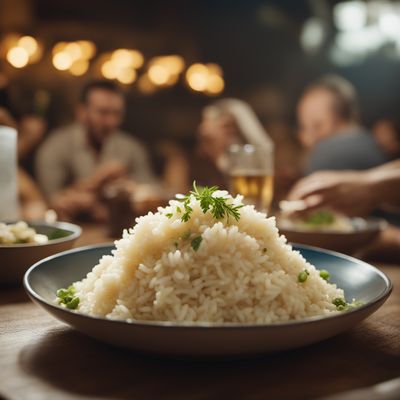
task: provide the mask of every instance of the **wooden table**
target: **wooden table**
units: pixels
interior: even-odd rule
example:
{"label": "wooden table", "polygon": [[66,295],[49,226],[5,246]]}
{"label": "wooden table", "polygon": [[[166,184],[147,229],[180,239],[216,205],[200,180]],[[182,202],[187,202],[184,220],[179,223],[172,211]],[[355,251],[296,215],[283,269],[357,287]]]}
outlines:
{"label": "wooden table", "polygon": [[[392,280],[395,289],[386,304],[375,314],[355,328],[336,337],[306,348],[245,360],[177,360],[141,355],[114,348],[91,339],[60,323],[28,300],[22,289],[0,289],[0,397],[18,400],[101,399],[309,399],[377,383],[400,375],[400,266],[384,266],[380,267]],[[86,226],[77,246],[108,241],[104,227]]]}

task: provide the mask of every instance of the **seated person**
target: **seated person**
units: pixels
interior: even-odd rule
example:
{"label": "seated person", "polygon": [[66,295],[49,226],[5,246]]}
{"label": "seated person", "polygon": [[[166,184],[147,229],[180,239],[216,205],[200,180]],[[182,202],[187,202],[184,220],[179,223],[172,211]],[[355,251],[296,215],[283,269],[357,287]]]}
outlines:
{"label": "seated person", "polygon": [[139,141],[119,129],[123,119],[125,107],[124,95],[115,83],[107,81],[93,81],[85,86],[82,92],[78,113],[78,120],[72,124],[58,129],[49,135],[47,139],[39,149],[36,159],[36,173],[40,186],[54,208],[59,213],[61,218],[70,219],[82,214],[91,218],[103,220],[107,214],[100,200],[102,187],[106,184],[121,178],[132,180],[137,183],[155,183],[155,178],[151,170],[145,148]]}
{"label": "seated person", "polygon": [[230,145],[236,143],[244,143],[263,146],[273,147],[273,143],[256,115],[250,106],[241,100],[228,98],[217,101],[204,109],[202,116],[202,120],[198,130],[197,141],[194,157],[191,160],[191,171],[189,174],[189,182],[196,180],[199,185],[216,185],[222,188],[227,187],[226,176],[228,169],[226,153]]}
{"label": "seated person", "polygon": [[309,152],[305,170],[306,174],[321,170],[361,170],[371,168],[387,162],[391,159],[380,147],[372,135],[360,126],[355,89],[349,82],[337,76],[328,76],[311,84],[304,92],[299,102],[297,112],[300,130],[299,135],[300,141]]}

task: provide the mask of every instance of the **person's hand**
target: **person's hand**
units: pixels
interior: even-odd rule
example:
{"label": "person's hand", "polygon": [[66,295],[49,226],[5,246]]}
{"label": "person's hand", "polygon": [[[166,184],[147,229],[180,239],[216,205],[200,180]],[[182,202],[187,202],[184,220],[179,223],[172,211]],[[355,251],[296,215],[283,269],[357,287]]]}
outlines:
{"label": "person's hand", "polygon": [[321,171],[304,178],[294,185],[288,196],[288,201],[298,201],[299,208],[293,212],[297,214],[306,214],[318,208],[330,208],[334,210],[350,216],[361,216],[369,214],[379,203],[379,193],[373,190],[373,185],[369,177],[368,172],[361,172],[345,171],[341,172],[333,171]]}
{"label": "person's hand", "polygon": [[76,215],[82,212],[90,211],[93,206],[97,200],[95,193],[88,191],[80,191],[73,189],[67,189],[57,194],[52,200],[51,206],[56,212],[60,220],[69,220],[73,219]]}
{"label": "person's hand", "polygon": [[77,184],[77,188],[92,191],[98,192],[106,185],[110,183],[118,180],[126,176],[126,169],[121,162],[117,161],[110,161],[98,167],[94,174],[88,178],[83,180]]}

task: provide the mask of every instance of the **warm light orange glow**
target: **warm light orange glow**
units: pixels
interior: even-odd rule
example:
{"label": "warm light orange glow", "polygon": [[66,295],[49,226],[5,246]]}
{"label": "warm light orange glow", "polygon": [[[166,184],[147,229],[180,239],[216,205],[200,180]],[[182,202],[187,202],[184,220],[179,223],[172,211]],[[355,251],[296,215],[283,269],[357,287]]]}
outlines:
{"label": "warm light orange glow", "polygon": [[195,91],[204,92],[210,95],[216,95],[220,93],[224,90],[225,83],[222,77],[223,72],[221,67],[216,64],[203,64],[197,63],[190,66],[186,72],[186,80],[190,88]]}
{"label": "warm light orange glow", "polygon": [[118,49],[113,52],[112,57],[112,61],[120,68],[128,67],[139,68],[143,65],[144,60],[143,56],[140,52],[136,50],[124,49]]}
{"label": "warm light orange glow", "polygon": [[148,75],[146,74],[144,74],[139,78],[138,83],[138,87],[141,92],[145,94],[150,94],[155,92],[156,90],[156,86],[150,81]]}
{"label": "warm light orange glow", "polygon": [[20,47],[13,47],[7,52],[7,56],[6,57],[8,61],[13,67],[17,68],[21,68],[25,67],[28,63],[29,59],[29,55],[27,51],[24,48]]}
{"label": "warm light orange glow", "polygon": [[115,79],[117,70],[112,62],[109,60],[104,63],[101,68],[101,72],[104,77],[108,79]]}
{"label": "warm light orange glow", "polygon": [[80,59],[82,56],[82,50],[80,46],[76,43],[75,42],[71,42],[66,45],[64,50],[62,51],[68,54],[70,54],[69,55],[72,61],[74,61]]}
{"label": "warm light orange glow", "polygon": [[20,35],[13,33],[9,34],[7,34],[2,40],[2,47],[7,51],[11,49],[12,47],[16,47],[18,46],[18,42],[20,38]]}
{"label": "warm light orange glow", "polygon": [[210,63],[206,64],[206,66],[208,69],[209,73],[213,74],[218,75],[221,77],[223,75],[222,68],[217,64],[213,63]]}
{"label": "warm light orange glow", "polygon": [[220,93],[224,90],[224,86],[225,86],[223,78],[220,76],[215,74],[211,74],[208,78],[206,89],[207,93],[214,95],[216,95]]}
{"label": "warm light orange glow", "polygon": [[186,79],[189,85],[193,90],[198,91],[202,91],[206,90],[208,79],[209,72],[207,67],[205,65],[197,63],[189,67],[186,73]]}
{"label": "warm light orange glow", "polygon": [[89,63],[87,60],[81,59],[74,62],[69,69],[69,71],[72,75],[76,76],[80,76],[86,73],[89,67]]}
{"label": "warm light orange glow", "polygon": [[79,46],[81,50],[82,58],[88,60],[94,57],[94,56],[96,52],[96,47],[94,43],[90,41],[86,40],[81,40],[76,42],[78,46]]}
{"label": "warm light orange glow", "polygon": [[33,37],[29,36],[22,36],[18,41],[18,46],[24,48],[27,52],[29,56],[32,56],[38,49],[38,42]]}
{"label": "warm light orange glow", "polygon": [[60,52],[64,51],[64,50],[68,43],[66,42],[59,42],[54,46],[52,50],[52,54],[54,55]]}
{"label": "warm light orange glow", "polygon": [[169,69],[170,73],[175,74],[180,74],[183,70],[185,67],[185,63],[184,59],[180,56],[176,55],[172,55],[170,56],[166,56],[164,59],[164,65]]}
{"label": "warm light orange glow", "polygon": [[125,67],[127,68],[123,68],[117,71],[117,80],[122,83],[125,84],[129,84],[133,83],[136,79],[136,77],[137,75],[135,70],[129,67]]}
{"label": "warm light orange glow", "polygon": [[163,85],[167,83],[169,79],[170,75],[168,70],[162,65],[155,64],[150,67],[148,71],[148,74],[150,81],[156,85]]}
{"label": "warm light orange glow", "polygon": [[70,68],[73,62],[73,60],[71,57],[69,53],[63,52],[59,52],[53,56],[53,64],[56,69],[61,70],[66,70]]}
{"label": "warm light orange glow", "polygon": [[167,69],[168,70],[169,74],[174,75],[180,74],[183,70],[185,66],[185,64],[184,60],[181,56],[175,55],[171,55],[167,56],[160,56],[152,58],[149,63],[150,66],[155,65],[160,65]]}

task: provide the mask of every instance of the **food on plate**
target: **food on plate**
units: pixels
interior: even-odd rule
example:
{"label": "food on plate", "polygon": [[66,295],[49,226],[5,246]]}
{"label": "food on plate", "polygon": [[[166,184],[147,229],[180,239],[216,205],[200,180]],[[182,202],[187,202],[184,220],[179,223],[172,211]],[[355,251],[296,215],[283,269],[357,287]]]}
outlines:
{"label": "food on plate", "polygon": [[118,240],[112,255],[105,255],[86,277],[67,288],[58,290],[56,302],[62,306],[87,315],[125,321],[165,321],[185,323],[252,323],[263,324],[283,322],[317,316],[327,316],[352,307],[345,300],[344,291],[329,281],[329,271],[319,270],[309,263],[280,236],[273,217],[269,218],[250,205],[243,205],[241,195],[233,197],[227,192],[214,187],[197,188],[195,183],[193,189],[187,196],[179,195],[166,206],[136,219],[136,225],[123,233],[122,239]]}
{"label": "food on plate", "polygon": [[10,224],[0,223],[0,244],[3,245],[26,244],[44,244],[48,242],[49,238],[45,235],[37,233],[34,228],[30,227],[25,221],[20,221],[14,224]]}
{"label": "food on plate", "polygon": [[292,229],[306,231],[342,232],[354,232],[354,227],[351,219],[346,216],[327,209],[319,209],[305,216],[297,217],[299,216],[283,215],[279,220],[279,225],[287,229]]}

